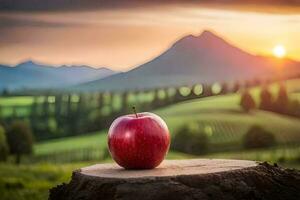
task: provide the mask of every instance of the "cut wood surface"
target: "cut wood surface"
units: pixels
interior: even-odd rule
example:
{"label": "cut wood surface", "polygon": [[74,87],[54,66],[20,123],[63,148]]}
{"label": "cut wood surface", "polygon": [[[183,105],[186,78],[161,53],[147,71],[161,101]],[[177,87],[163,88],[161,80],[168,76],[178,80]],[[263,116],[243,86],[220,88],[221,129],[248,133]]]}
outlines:
{"label": "cut wood surface", "polygon": [[160,166],[154,169],[148,170],[126,170],[122,168],[115,164],[99,164],[87,167],[80,169],[80,173],[84,175],[102,178],[118,178],[123,179],[134,178],[157,177],[163,177],[183,175],[202,174],[206,174],[220,172],[228,171],[250,167],[257,166],[257,163],[253,161],[229,160],[225,160],[213,159],[209,160],[205,159],[193,159],[189,160],[167,160],[163,162]]}
{"label": "cut wood surface", "polygon": [[152,199],[212,199],[273,199],[300,199],[300,172],[296,170],[285,169],[277,166],[270,165],[266,163],[260,164],[254,161],[238,160],[206,159],[193,159],[189,160],[165,160],[158,168],[150,170],[126,170],[115,164],[99,164],[82,168],[73,172],[72,181],[68,184],[62,184],[50,190],[50,195],[49,199],[70,199],[74,200],[79,199],[83,200],[98,199]]}

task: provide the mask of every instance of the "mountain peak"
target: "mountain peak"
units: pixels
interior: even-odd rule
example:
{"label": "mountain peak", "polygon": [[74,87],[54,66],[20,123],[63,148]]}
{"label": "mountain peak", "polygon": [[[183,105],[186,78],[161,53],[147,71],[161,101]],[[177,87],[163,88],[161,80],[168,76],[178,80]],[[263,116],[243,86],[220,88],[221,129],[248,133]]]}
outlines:
{"label": "mountain peak", "polygon": [[35,63],[31,60],[27,60],[25,61],[18,64],[19,65],[34,65]]}
{"label": "mountain peak", "polygon": [[15,67],[24,68],[30,68],[38,66],[37,65],[34,61],[30,60],[26,60],[26,61],[20,63],[15,66]]}
{"label": "mountain peak", "polygon": [[213,33],[214,32],[208,30],[204,30],[198,37],[200,39],[208,40],[217,39],[222,39],[217,35]]}
{"label": "mountain peak", "polygon": [[230,44],[224,40],[224,39],[217,35],[213,32],[208,30],[204,30],[199,36],[189,35],[186,36],[177,41],[177,42],[172,46],[176,48],[195,49],[193,48],[199,49],[203,49],[218,48],[222,46],[230,46]]}

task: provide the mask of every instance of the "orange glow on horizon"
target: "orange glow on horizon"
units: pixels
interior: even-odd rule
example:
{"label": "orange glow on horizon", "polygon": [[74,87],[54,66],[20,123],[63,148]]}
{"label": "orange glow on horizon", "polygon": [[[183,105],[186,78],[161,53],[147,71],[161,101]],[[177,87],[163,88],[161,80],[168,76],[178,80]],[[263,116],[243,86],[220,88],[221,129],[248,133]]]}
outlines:
{"label": "orange glow on horizon", "polygon": [[[298,41],[300,33],[300,13],[261,13],[239,10],[230,10],[196,6],[169,6],[167,7],[145,8],[140,7],[132,9],[83,11],[77,12],[73,11],[68,12],[10,13],[0,13],[0,19],[8,20],[0,29],[0,63],[13,65],[25,60],[31,59],[38,62],[54,65],[71,64],[83,64],[95,67],[107,67],[117,70],[125,71],[140,65],[161,54],[180,38],[190,34],[198,36],[204,30],[211,30],[218,35],[233,45],[255,55],[272,55],[278,57],[287,57],[300,61],[300,51]],[[273,52],[269,49],[278,42],[284,44],[284,49],[288,49],[288,53],[279,48]]]}
{"label": "orange glow on horizon", "polygon": [[282,45],[276,45],[273,49],[273,53],[275,57],[280,58],[282,58],[286,56],[286,50],[284,46]]}

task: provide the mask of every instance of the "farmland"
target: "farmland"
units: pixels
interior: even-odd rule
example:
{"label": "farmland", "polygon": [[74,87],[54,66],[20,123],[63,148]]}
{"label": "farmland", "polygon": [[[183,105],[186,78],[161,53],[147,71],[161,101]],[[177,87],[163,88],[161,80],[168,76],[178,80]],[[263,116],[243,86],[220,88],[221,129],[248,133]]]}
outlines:
{"label": "farmland", "polygon": [[[218,145],[227,144],[231,144],[236,149],[240,148],[242,137],[251,126],[258,125],[274,133],[278,143],[283,145],[300,142],[300,133],[299,135],[300,126],[299,119],[266,111],[254,110],[249,113],[243,112],[239,106],[240,94],[230,94],[218,96],[210,97],[183,102],[152,111],[161,116],[167,123],[172,135],[176,134],[176,130],[181,126],[185,124],[193,125],[198,127],[200,131],[208,135],[210,143]],[[89,159],[97,158],[106,148],[106,130],[74,137],[55,139],[39,143],[35,145],[35,155],[40,157],[52,155],[59,160],[65,160],[60,157],[65,157],[62,153],[77,155],[75,161],[82,159],[76,154],[84,154],[81,152],[88,151],[93,152],[94,156],[86,158]],[[257,88],[251,92],[257,93]],[[46,160],[54,158],[50,157]]]}
{"label": "farmland", "polygon": [[[21,117],[27,117],[30,113],[31,108],[29,107],[36,101],[40,104],[44,103],[45,100],[45,96],[25,96],[1,97],[0,95],[0,116],[7,117],[14,114]],[[213,101],[206,101],[205,105],[201,105],[201,108],[208,108],[212,107],[217,108],[230,108],[230,106],[237,107],[240,99],[238,94],[230,95],[225,98],[218,98]],[[128,103],[131,105],[135,104],[139,102],[149,102],[153,100],[154,96],[154,92],[143,92],[136,94],[129,92],[128,95]],[[285,82],[285,85],[289,93],[290,98],[299,100],[300,88],[300,79],[293,79]],[[119,109],[121,106],[120,99],[121,95],[117,95],[112,99],[106,92],[103,96],[104,100],[104,104],[102,110],[105,113],[110,112],[108,104],[112,104],[112,109]],[[257,87],[250,90],[257,103],[259,103],[259,93],[261,88]],[[272,83],[269,88],[274,95],[278,92],[278,83]],[[91,94],[88,98],[91,107],[96,107],[97,99],[91,97],[95,94]],[[189,93],[189,89],[186,87],[181,87],[181,92],[184,96]],[[164,98],[166,94],[162,90],[158,90],[159,98]],[[47,97],[50,104],[53,104],[55,101],[51,95]],[[171,88],[167,91],[170,96],[174,95],[174,89]],[[74,94],[72,97],[72,101],[74,102],[78,101],[78,96]],[[216,88],[217,85],[212,85],[212,91]],[[211,99],[215,99],[212,96]]]}
{"label": "farmland", "polygon": [[[153,112],[159,115],[168,123],[172,137],[176,134],[179,127],[186,124],[197,127],[200,132],[206,134],[212,147],[210,153],[200,156],[202,158],[220,158],[247,159],[264,161],[277,162],[284,166],[300,168],[300,132],[299,134],[300,126],[299,119],[292,117],[271,112],[254,109],[250,113],[243,112],[239,105],[240,99],[240,94],[227,94],[190,100],[153,110]],[[103,130],[69,137],[54,139],[36,143],[34,146],[34,155],[23,159],[23,163],[18,167],[10,163],[0,163],[0,198],[4,200],[25,199],[31,199],[35,200],[46,199],[48,194],[48,189],[62,182],[67,182],[70,178],[72,170],[95,163],[112,162],[111,158],[107,154],[106,139],[107,130]],[[249,128],[254,125],[258,125],[273,133],[278,143],[278,146],[266,149],[244,150],[241,146],[242,139]],[[25,115],[33,101],[33,97],[28,96],[26,97],[4,97],[0,98],[0,104],[2,107],[2,112],[10,113],[9,109],[13,106],[17,106],[18,109],[23,107]],[[299,80],[291,80],[286,83],[289,92],[289,96],[294,99],[299,99]],[[200,157],[173,151],[170,151],[167,157],[169,159],[178,159],[193,158]],[[256,102],[259,103],[259,88],[253,88],[251,92]],[[276,94],[279,86],[275,84],[271,86],[272,93]],[[224,145],[234,148],[224,148],[220,151],[217,147]],[[41,103],[44,100],[40,98]]]}
{"label": "farmland", "polygon": [[256,110],[250,113],[246,113],[242,112],[238,104],[239,96],[235,94],[233,95],[229,95],[217,97],[211,97],[200,100],[194,100],[189,102],[185,102],[167,107],[156,111],[156,113],[163,117],[169,125],[171,132],[176,132],[176,128],[187,123],[197,123],[203,130],[205,132],[210,135],[212,142],[224,142],[224,140],[234,140],[238,141],[241,137],[251,125],[259,125],[275,133],[279,141],[286,143],[300,140],[299,132],[300,128],[299,119],[264,111]]}
{"label": "farmland", "polygon": [[[241,141],[244,135],[251,126],[258,125],[271,132],[275,135],[277,142],[281,145],[291,144],[300,142],[300,133],[299,135],[300,126],[299,119],[266,111],[254,110],[249,113],[244,113],[239,105],[240,94],[229,94],[202,98],[183,102],[164,107],[153,111],[155,113],[161,116],[167,123],[172,137],[175,133],[179,126],[186,125],[197,126],[198,130],[208,136],[210,144],[215,145],[219,147],[226,144],[226,148],[221,149],[241,149]],[[44,161],[53,160],[67,162],[96,159],[100,159],[100,155],[104,154],[106,150],[106,136],[107,130],[73,137],[62,138],[50,140],[43,142],[37,143],[34,148],[35,153],[34,157],[38,157],[37,161]],[[16,97],[12,100],[5,101],[3,97],[0,102],[3,105],[19,104],[17,105],[29,105],[31,102],[30,97]],[[289,80],[286,84],[291,96],[299,94],[299,80]],[[258,104],[259,88],[255,88],[250,90]],[[277,92],[278,88],[278,84],[273,84],[270,88],[273,93]],[[209,150],[212,152],[219,151],[219,149],[213,147]],[[74,159],[70,156],[65,155],[73,155]],[[70,160],[65,160],[66,156]]]}
{"label": "farmland", "polygon": [[[237,102],[239,97],[236,95],[231,95],[227,96],[223,96],[207,98],[203,98],[203,100],[193,100],[153,111],[161,116],[167,123],[171,131],[171,135],[175,134],[178,127],[184,124],[197,124],[205,133],[209,135],[212,143],[234,142],[238,142],[251,125],[257,124],[273,132],[278,137],[278,141],[283,143],[298,142],[300,141],[300,136],[299,132],[300,128],[300,124],[298,119],[264,111],[260,111],[256,110],[249,114],[242,112],[236,102]],[[35,145],[35,155],[43,155],[56,152],[95,147],[95,148],[104,149],[106,144],[106,135],[107,131],[100,131],[102,132],[93,133],[86,135],[62,139],[50,140],[46,142],[39,143]],[[218,105],[218,102],[224,102],[224,105]]]}

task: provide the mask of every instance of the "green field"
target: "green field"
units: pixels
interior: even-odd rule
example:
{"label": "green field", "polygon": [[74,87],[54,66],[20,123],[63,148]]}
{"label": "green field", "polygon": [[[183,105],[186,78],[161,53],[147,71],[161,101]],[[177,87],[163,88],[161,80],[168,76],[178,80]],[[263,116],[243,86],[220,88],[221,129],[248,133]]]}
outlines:
{"label": "green field", "polygon": [[[259,125],[275,134],[278,143],[285,144],[300,142],[300,126],[299,119],[265,111],[255,110],[250,113],[246,113],[242,111],[238,104],[240,98],[238,94],[230,94],[221,96],[211,97],[195,100],[187,101],[153,111],[161,116],[168,124],[172,136],[176,133],[176,129],[182,125],[187,124],[195,124],[200,127],[201,130],[209,136],[209,139],[212,144],[216,144],[231,143],[236,145],[240,145],[243,136],[251,125]],[[36,144],[34,148],[36,156],[55,154],[59,156],[64,152],[76,154],[85,149],[95,149],[95,154],[101,154],[106,147],[106,131],[101,132],[68,138],[64,138],[52,140],[45,142]]]}
{"label": "green field", "polygon": [[106,147],[106,135],[104,130],[103,132],[93,133],[86,135],[79,136],[68,138],[64,138],[52,140],[46,142],[38,143],[34,146],[34,151],[35,155],[43,155],[52,153],[79,149],[93,147],[98,147],[101,149]]}
{"label": "green field", "polygon": [[204,98],[199,100],[194,100],[181,103],[163,108],[154,112],[161,116],[167,123],[172,133],[175,133],[177,128],[185,124],[197,124],[203,131],[203,132],[208,134],[212,143],[235,142],[239,141],[243,135],[248,130],[251,125],[259,125],[274,133],[278,142],[285,143],[296,142],[300,142],[300,133],[299,135],[300,126],[299,119],[291,117],[285,116],[270,112],[255,110],[249,113],[246,113],[242,111],[238,104],[240,97],[236,94],[232,94],[230,95]]}
{"label": "green field", "polygon": [[[239,147],[243,136],[251,125],[259,125],[272,132],[280,145],[269,149],[243,150],[238,148],[234,151],[229,151],[213,152],[209,154],[201,156],[201,158],[220,158],[243,159],[278,162],[282,165],[289,167],[294,167],[300,169],[300,121],[299,119],[278,114],[259,110],[254,110],[249,113],[243,112],[239,106],[240,94],[228,94],[183,102],[152,111],[158,114],[167,122],[172,136],[176,135],[176,130],[182,125],[187,124],[196,126],[209,137],[210,144],[230,144],[235,147]],[[47,199],[48,193],[48,189],[62,182],[67,182],[70,178],[72,170],[95,163],[112,162],[111,158],[107,157],[103,157],[107,150],[106,144],[107,130],[103,130],[98,132],[77,136],[46,141],[34,145],[34,156],[30,158],[24,158],[22,165],[18,166],[8,163],[0,163],[0,200],[31,199],[35,200]],[[0,105],[9,107],[13,105],[17,105],[26,108],[33,102],[32,97],[13,97],[9,99],[6,97],[0,99]],[[294,99],[299,99],[300,89],[300,79],[286,82],[290,97]],[[175,159],[196,158],[196,156],[170,151],[166,159]],[[251,91],[258,103],[259,88],[254,88]],[[277,93],[278,85],[273,85],[271,89],[273,93]]]}
{"label": "green field", "polygon": [[[176,133],[177,128],[185,124],[189,124],[198,126],[200,130],[209,136],[209,140],[211,144],[231,144],[236,147],[239,147],[243,136],[252,125],[259,125],[268,130],[274,134],[278,143],[281,144],[300,143],[300,126],[299,119],[270,112],[258,110],[254,110],[249,113],[243,112],[239,106],[240,94],[228,94],[187,101],[169,106],[153,111],[162,117],[167,123],[172,136]],[[98,154],[102,154],[106,147],[106,131],[101,132],[68,138],[58,139],[36,144],[35,149],[35,156],[47,156],[50,154],[59,160],[65,160],[60,157],[65,157],[62,153],[71,154],[77,154],[76,160],[80,160],[80,155],[85,150],[93,151],[96,159]],[[295,91],[299,87],[294,87],[299,81],[293,80],[288,83],[290,91]],[[260,90],[256,88],[251,91],[256,98]],[[279,88],[275,85],[271,88],[274,93]],[[51,156],[46,159],[51,159]]]}
{"label": "green field", "polygon": [[[242,150],[231,152],[232,151],[227,152],[211,153],[207,155],[203,155],[203,157],[214,158],[221,158],[242,159],[246,159],[277,162],[291,161],[295,161],[300,163],[300,144],[295,145],[283,145],[266,149],[246,150]],[[92,145],[95,145],[100,151],[106,148],[106,133],[94,133],[94,134],[63,139],[55,140],[35,145],[35,152],[36,156],[53,154],[54,153],[61,154],[64,152],[72,152],[72,149],[76,151],[81,149],[88,148]],[[172,151],[170,151],[168,155],[168,159],[173,159],[192,158],[196,156],[186,154]],[[110,161],[110,158],[103,160],[99,160],[99,162]]]}
{"label": "green field", "polygon": [[[33,103],[35,97],[31,96],[17,96],[15,97],[0,97],[0,116],[8,117],[14,114],[21,117],[25,117],[29,115],[31,109],[30,107]],[[103,107],[101,111],[104,115],[110,112],[111,107],[108,105],[112,102],[112,108],[116,110],[120,109],[121,107],[120,95],[115,95],[113,99],[105,92],[103,96],[105,102]],[[154,92],[146,93],[133,94],[129,92],[128,101],[128,105],[134,105],[140,102],[151,102],[154,97]],[[295,99],[300,100],[300,79],[292,79],[284,82],[289,93],[291,99]],[[216,108],[220,107],[222,108],[227,105],[231,107],[234,99],[235,103],[239,101],[239,98],[231,99],[229,98],[227,102],[221,102],[225,99],[220,100],[216,107]],[[97,96],[92,96],[96,94],[91,94],[86,96],[88,100],[90,105],[97,106]],[[258,100],[260,88],[258,87],[250,90],[259,104]],[[278,92],[278,83],[273,83],[270,87],[271,91],[274,95]],[[45,100],[45,96],[37,96],[37,103],[43,103]],[[191,90],[186,87],[182,87],[180,91],[183,94]],[[48,96],[48,100],[50,104],[56,100],[53,96]],[[73,94],[72,97],[72,102],[78,101],[78,95]],[[165,94],[161,89],[158,94],[160,98],[164,98]],[[169,95],[174,95],[174,88],[170,88],[168,91]]]}
{"label": "green field", "polygon": [[0,164],[0,200],[42,200],[48,198],[48,190],[52,187],[63,182],[67,182],[70,178],[71,174],[73,170],[93,163],[78,163],[74,164],[69,164],[61,165],[47,164],[25,165],[16,166],[11,164]]}
{"label": "green field", "polygon": [[33,99],[34,100],[32,96],[21,96],[17,97],[1,97],[0,100],[0,105],[3,106],[29,106],[33,103]]}
{"label": "green field", "polygon": [[[99,163],[99,161],[92,161],[88,162],[82,162],[62,165],[47,163],[32,164],[30,165],[23,164],[19,166],[8,164],[0,164],[0,200],[38,200],[47,199],[49,189],[63,182],[68,182],[70,179],[72,171],[81,167]],[[281,147],[269,149],[256,150],[236,152],[221,153],[206,155],[199,158],[221,158],[244,159],[257,160],[275,162],[280,162],[283,166],[296,168],[300,169],[299,158],[300,160],[300,146],[296,147]],[[196,157],[173,152],[169,152],[168,159],[196,158]],[[111,162],[111,160],[109,159],[101,162]]]}

